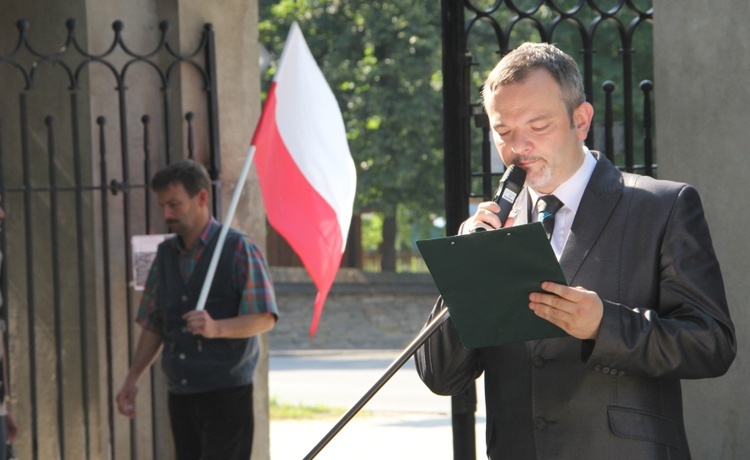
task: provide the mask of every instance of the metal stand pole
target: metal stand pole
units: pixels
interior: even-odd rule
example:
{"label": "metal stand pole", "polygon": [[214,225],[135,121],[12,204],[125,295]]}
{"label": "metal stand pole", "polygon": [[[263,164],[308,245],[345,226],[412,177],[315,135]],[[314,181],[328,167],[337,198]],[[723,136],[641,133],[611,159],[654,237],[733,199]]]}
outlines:
{"label": "metal stand pole", "polygon": [[365,394],[362,398],[349,409],[336,424],[326,435],[307,455],[303,460],[312,460],[335,436],[362,408],[408,360],[445,321],[449,318],[448,309],[444,308],[431,322],[426,325],[418,335],[396,359],[391,364],[387,369],[384,374]]}

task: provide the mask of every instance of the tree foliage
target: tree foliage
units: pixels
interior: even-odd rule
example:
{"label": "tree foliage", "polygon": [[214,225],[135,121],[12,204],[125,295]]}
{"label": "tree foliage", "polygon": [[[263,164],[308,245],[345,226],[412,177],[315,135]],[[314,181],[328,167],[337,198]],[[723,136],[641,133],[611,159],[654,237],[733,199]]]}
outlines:
{"label": "tree foliage", "polygon": [[[444,175],[442,163],[442,96],[440,4],[421,0],[260,0],[260,42],[276,57],[280,57],[291,22],[297,21],[317,62],[339,101],[347,130],[349,145],[357,167],[358,181],[355,211],[375,211],[384,214],[382,249],[387,251],[404,242],[405,227],[420,233],[411,235],[411,240],[435,235],[431,222],[435,217],[444,215]],[[471,78],[478,101],[482,82],[499,58],[502,40],[510,50],[524,41],[551,41],[583,63],[584,38],[593,42],[592,100],[596,110],[594,123],[602,123],[604,115],[602,84],[611,79],[619,87],[613,94],[615,121],[623,120],[623,85],[627,82],[623,75],[622,51],[640,14],[631,7],[631,3],[644,12],[650,7],[651,0],[611,1],[598,12],[584,6],[580,0],[556,0],[556,7],[568,12],[578,9],[576,15],[564,19],[545,2],[534,0],[517,0],[511,10],[510,3],[493,14],[498,28],[483,20],[473,24],[467,39],[467,47],[472,56]],[[640,23],[632,34],[633,65],[632,86],[635,102],[635,155],[642,153],[642,100],[638,85],[644,79],[652,79],[652,35],[649,23]],[[472,163],[478,164],[480,136],[473,136]],[[276,62],[267,69],[264,89],[268,87],[276,69]],[[401,236],[389,238],[397,215]],[[489,9],[495,2],[491,0],[475,0]],[[498,30],[507,35],[501,39],[497,34]]]}
{"label": "tree foliage", "polygon": [[[395,216],[398,205],[422,209],[426,213],[443,214],[442,130],[442,101],[440,10],[438,5],[410,0],[364,1],[260,0],[260,42],[276,57],[280,56],[291,22],[298,22],[312,53],[339,101],[346,126],[350,149],[358,170],[358,181],[355,211],[372,210]],[[277,69],[275,62],[267,71],[266,86]]]}

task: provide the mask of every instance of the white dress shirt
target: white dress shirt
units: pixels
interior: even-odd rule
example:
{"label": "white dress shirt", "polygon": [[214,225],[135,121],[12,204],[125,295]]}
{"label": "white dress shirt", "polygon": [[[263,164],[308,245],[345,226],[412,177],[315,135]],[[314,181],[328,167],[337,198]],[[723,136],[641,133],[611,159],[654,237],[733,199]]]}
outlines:
{"label": "white dress shirt", "polygon": [[[586,153],[582,164],[573,176],[556,188],[552,193],[563,203],[563,207],[555,214],[555,223],[553,233],[550,240],[553,249],[559,261],[563,251],[574,219],[585,189],[594,170],[597,162],[593,154],[584,146]],[[532,210],[536,210],[536,203],[541,195],[529,187],[530,201],[532,205]],[[532,220],[537,221],[537,212],[532,212]]]}

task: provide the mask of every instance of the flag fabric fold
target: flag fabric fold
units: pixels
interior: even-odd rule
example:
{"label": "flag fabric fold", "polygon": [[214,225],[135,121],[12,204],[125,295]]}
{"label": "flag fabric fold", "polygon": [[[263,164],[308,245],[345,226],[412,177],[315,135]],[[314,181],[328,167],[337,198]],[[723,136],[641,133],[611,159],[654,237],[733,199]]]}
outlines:
{"label": "flag fabric fold", "polygon": [[299,256],[317,289],[310,331],[311,338],[316,332],[324,304],[339,268],[345,247],[352,215],[356,186],[356,171],[347,142],[344,121],[337,101],[315,61],[296,22],[291,26],[275,77],[269,90],[252,142],[256,149],[255,164],[268,221],[280,233]]}

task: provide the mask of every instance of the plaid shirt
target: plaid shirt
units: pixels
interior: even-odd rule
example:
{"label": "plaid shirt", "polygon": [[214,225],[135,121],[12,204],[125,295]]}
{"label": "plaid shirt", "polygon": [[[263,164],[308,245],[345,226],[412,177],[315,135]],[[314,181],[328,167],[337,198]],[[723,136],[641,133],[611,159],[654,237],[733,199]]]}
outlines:
{"label": "plaid shirt", "polygon": [[[232,268],[232,276],[237,285],[243,287],[238,315],[257,313],[271,313],[278,317],[278,312],[271,279],[266,261],[259,249],[248,236],[240,238],[234,253]],[[158,298],[159,268],[159,258],[157,257],[149,270],[149,274],[136,318],[136,322],[145,329],[157,334],[161,334],[164,317]],[[220,224],[212,217],[209,223],[201,234],[195,247],[191,250],[186,250],[182,247],[180,238],[176,236],[162,243],[176,245],[180,252],[179,270],[183,280],[188,282],[209,241],[221,228]]]}

